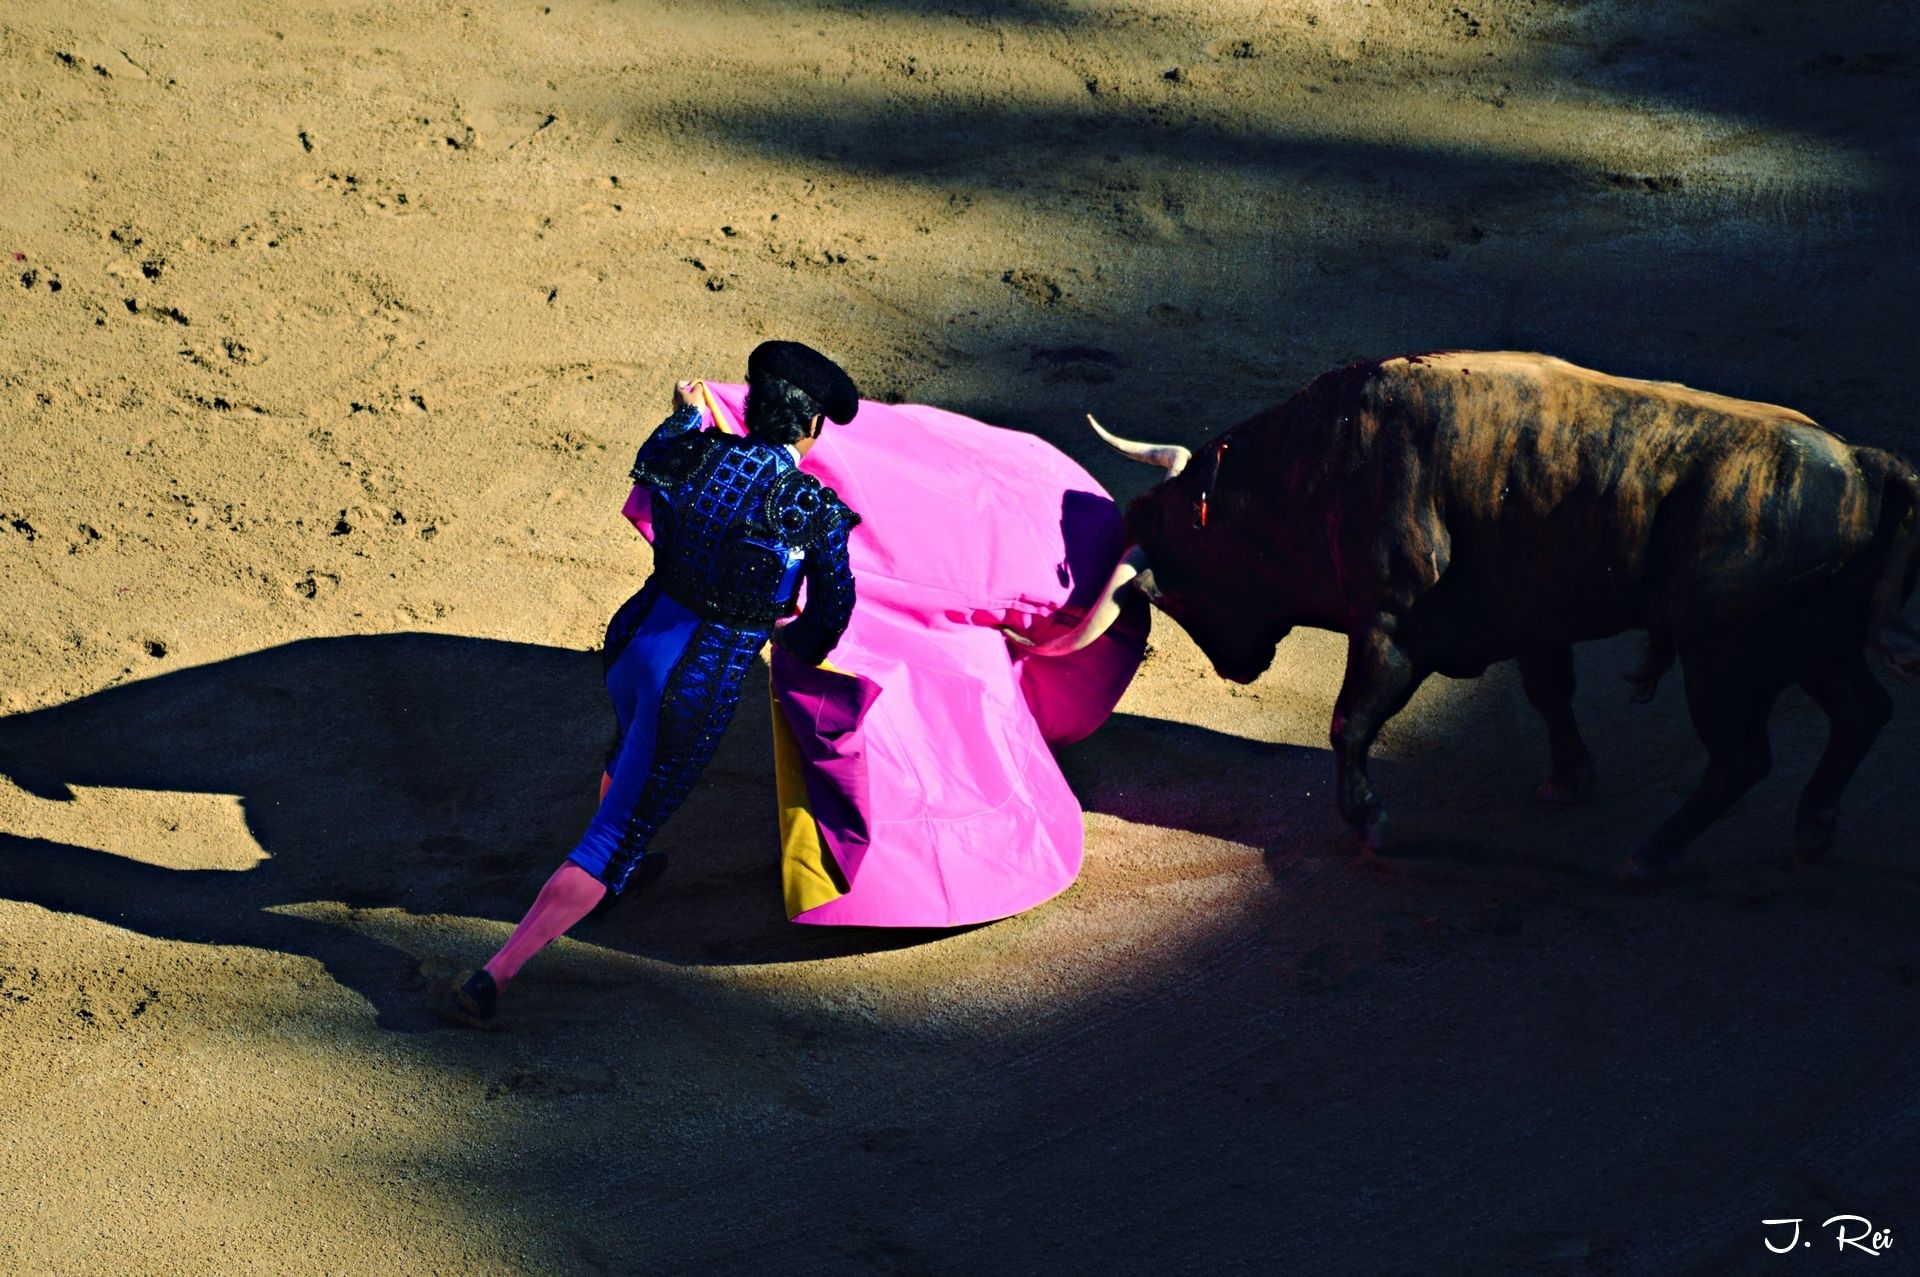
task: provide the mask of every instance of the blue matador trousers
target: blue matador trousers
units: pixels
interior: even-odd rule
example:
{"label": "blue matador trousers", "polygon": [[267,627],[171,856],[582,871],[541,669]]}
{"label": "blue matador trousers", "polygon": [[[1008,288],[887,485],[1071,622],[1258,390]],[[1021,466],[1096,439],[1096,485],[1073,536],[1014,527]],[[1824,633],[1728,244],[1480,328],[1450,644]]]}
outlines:
{"label": "blue matador trousers", "polygon": [[679,807],[711,759],[737,707],[744,677],[771,633],[767,626],[736,626],[700,618],[650,580],[611,618],[603,651],[606,684],[615,709],[619,733],[617,751],[608,768],[611,783],[591,823],[569,858],[617,893],[623,891],[657,831]]}

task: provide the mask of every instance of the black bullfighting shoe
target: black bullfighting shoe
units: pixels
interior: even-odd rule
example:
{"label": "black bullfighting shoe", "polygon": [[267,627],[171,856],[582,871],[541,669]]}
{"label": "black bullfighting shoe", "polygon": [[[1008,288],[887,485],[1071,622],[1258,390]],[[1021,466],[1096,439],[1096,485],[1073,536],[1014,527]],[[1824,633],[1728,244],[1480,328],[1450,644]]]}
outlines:
{"label": "black bullfighting shoe", "polygon": [[492,975],[483,968],[475,971],[456,987],[449,981],[442,989],[437,999],[436,1011],[443,1019],[469,1027],[482,1028],[498,1027],[494,1020],[498,1003],[498,988]]}

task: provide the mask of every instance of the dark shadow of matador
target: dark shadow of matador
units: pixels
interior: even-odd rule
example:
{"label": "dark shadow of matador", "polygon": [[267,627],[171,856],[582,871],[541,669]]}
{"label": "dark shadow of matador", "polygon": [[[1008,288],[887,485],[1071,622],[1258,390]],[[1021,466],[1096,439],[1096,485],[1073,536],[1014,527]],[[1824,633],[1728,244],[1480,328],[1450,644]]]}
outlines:
{"label": "dark shadow of matador", "polygon": [[600,756],[610,725],[594,654],[483,639],[401,634],[308,640],[112,688],[62,706],[0,719],[0,772],[44,800],[71,800],[73,785],[238,795],[249,831],[269,858],[247,870],[174,870],[88,849],[0,832],[0,897],[87,916],[165,939],[252,946],[313,957],[375,1005],[386,1028],[419,1027],[413,992],[420,979],[410,958],[348,929],[267,911],[314,900],[510,918],[534,873],[568,844],[591,813]]}

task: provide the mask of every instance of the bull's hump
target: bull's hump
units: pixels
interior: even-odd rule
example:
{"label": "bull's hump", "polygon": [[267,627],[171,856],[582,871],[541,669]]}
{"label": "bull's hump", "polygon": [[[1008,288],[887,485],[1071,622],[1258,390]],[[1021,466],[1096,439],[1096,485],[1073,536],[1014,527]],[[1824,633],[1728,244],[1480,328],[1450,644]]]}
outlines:
{"label": "bull's hump", "polygon": [[1453,350],[1406,356],[1381,362],[1381,371],[1419,379],[1437,376],[1457,377],[1469,382],[1477,375],[1490,384],[1511,379],[1547,386],[1556,383],[1604,389],[1678,407],[1730,417],[1818,426],[1811,418],[1792,408],[1699,390],[1680,383],[1629,378],[1600,372],[1545,354],[1514,351],[1466,351]]}

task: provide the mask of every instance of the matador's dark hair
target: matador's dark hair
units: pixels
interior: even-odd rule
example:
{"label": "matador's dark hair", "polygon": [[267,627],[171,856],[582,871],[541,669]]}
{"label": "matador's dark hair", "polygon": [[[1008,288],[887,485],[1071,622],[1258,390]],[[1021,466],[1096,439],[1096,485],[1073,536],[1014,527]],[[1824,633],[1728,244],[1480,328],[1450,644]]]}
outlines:
{"label": "matador's dark hair", "polygon": [[795,443],[808,436],[813,418],[822,413],[822,406],[812,396],[791,382],[777,376],[749,371],[744,424],[751,433],[772,443],[785,445]]}

